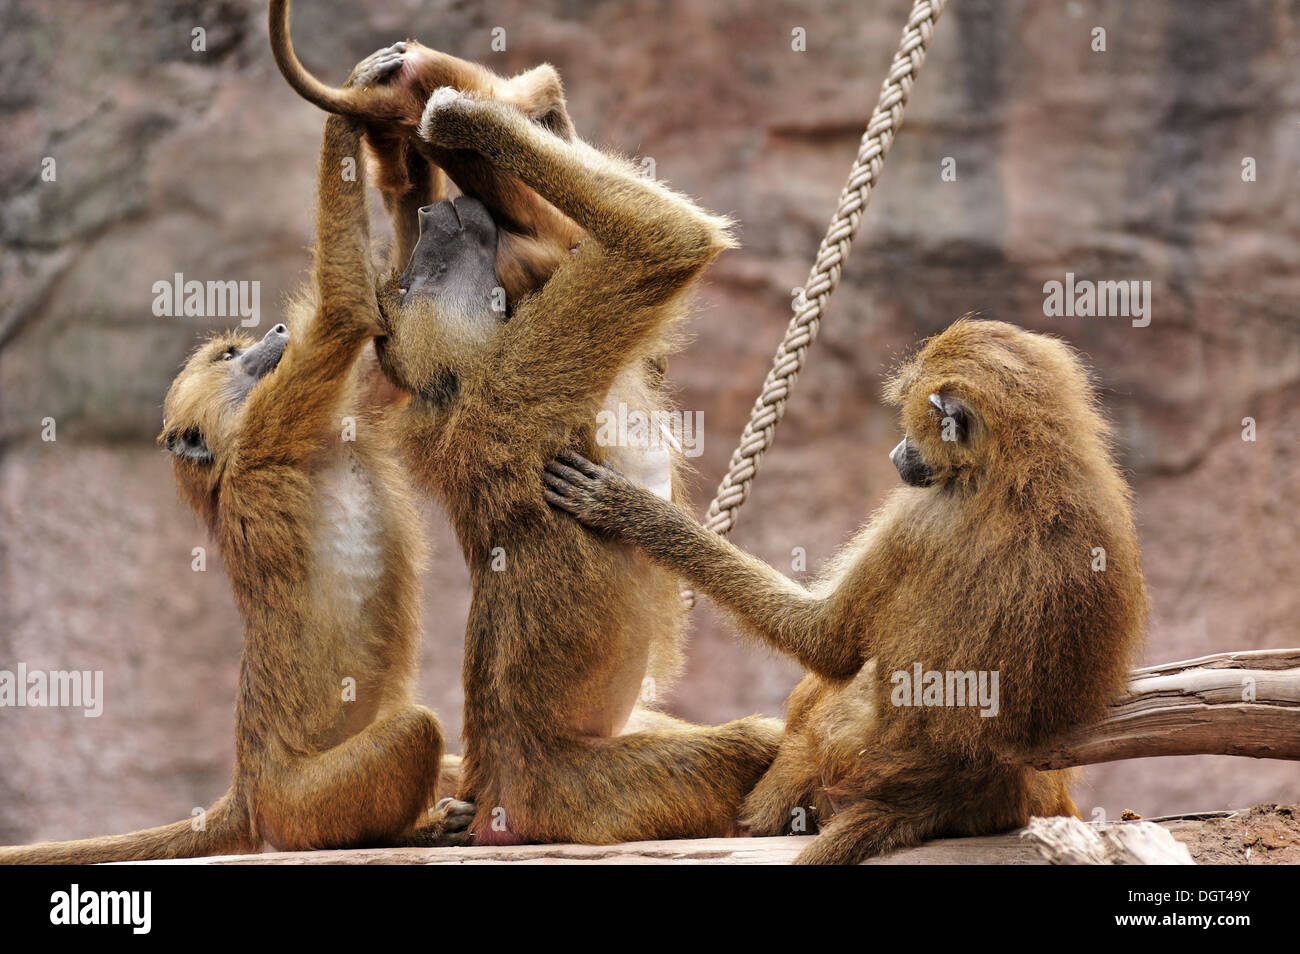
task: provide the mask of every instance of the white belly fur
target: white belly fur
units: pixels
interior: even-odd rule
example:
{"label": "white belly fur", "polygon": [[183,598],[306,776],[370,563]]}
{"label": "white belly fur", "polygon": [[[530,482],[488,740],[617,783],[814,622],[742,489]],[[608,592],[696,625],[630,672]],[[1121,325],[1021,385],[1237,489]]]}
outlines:
{"label": "white belly fur", "polygon": [[[665,500],[672,500],[672,467],[671,452],[662,435],[657,433],[650,433],[644,442],[620,444],[602,447],[609,465],[628,479]],[[606,397],[603,410],[616,417],[620,414],[619,404],[626,400],[625,396],[615,393],[620,390],[616,385]]]}
{"label": "white belly fur", "polygon": [[318,590],[334,611],[348,622],[359,625],[362,606],[374,593],[382,573],[383,561],[383,534],[373,485],[353,455],[345,450],[338,460],[317,474],[314,481],[318,500],[318,531],[314,536],[315,573]]}

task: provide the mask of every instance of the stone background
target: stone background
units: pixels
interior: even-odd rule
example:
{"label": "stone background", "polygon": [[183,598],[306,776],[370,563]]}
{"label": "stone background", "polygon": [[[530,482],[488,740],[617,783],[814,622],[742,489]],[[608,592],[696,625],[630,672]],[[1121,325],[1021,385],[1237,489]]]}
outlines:
{"label": "stone background", "polygon": [[[798,545],[814,571],[897,481],[886,457],[897,432],[878,399],[883,372],[919,339],[974,308],[1068,338],[1091,357],[1133,481],[1153,608],[1146,662],[1297,644],[1300,475],[1294,409],[1300,402],[1300,210],[1293,187],[1300,169],[1300,2],[952,2],[842,286],[734,540],[786,570]],[[176,498],[163,454],[152,446],[166,386],[203,324],[151,315],[152,283],[172,277],[260,281],[265,322],[305,273],[321,115],[289,91],[270,61],[261,2],[0,0],[0,242],[0,668],[104,669],[107,706],[98,720],[60,709],[0,709],[0,843],[117,832],[184,817],[225,790],[232,760],[231,710],[241,633],[219,558],[194,574],[190,549],[207,541]],[[299,3],[293,34],[304,61],[335,82],[363,55],[406,34],[509,73],[549,60],[563,72],[576,125],[587,138],[656,161],[658,175],[739,220],[743,249],[726,254],[711,272],[689,348],[670,367],[683,408],[704,411],[705,443],[695,494],[702,508],[722,472],[828,219],[903,23],[907,2],[551,1],[492,3],[316,0]],[[1300,765],[1224,758],[1127,762],[1091,769],[1079,805],[1154,814],[1296,800]],[[689,674],[671,698],[676,713],[710,722],[756,711],[779,714],[796,666],[734,641],[708,605],[697,611]],[[446,527],[429,513],[436,558],[428,577],[421,697],[458,733],[461,623],[467,606],[466,575]],[[1154,320],[1140,330],[1121,319],[1045,319],[1042,284],[1069,271],[1082,278],[1151,280]],[[44,156],[57,159],[57,182],[39,180]],[[807,29],[807,53],[790,50],[794,26]],[[495,26],[506,28],[508,52],[489,50]],[[57,419],[57,442],[39,440],[45,416]],[[206,28],[207,52],[190,50],[193,27]],[[956,159],[957,182],[940,181],[943,158]],[[1244,416],[1257,420],[1258,441],[1240,439]],[[1089,49],[1096,26],[1107,29],[1107,51]],[[1241,181],[1244,156],[1256,159],[1257,181]]]}

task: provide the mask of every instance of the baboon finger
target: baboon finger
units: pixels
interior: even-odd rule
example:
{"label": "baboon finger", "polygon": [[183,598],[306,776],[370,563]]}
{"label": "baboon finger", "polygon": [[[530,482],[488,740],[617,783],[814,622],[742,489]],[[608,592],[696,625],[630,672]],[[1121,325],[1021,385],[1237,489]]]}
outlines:
{"label": "baboon finger", "polygon": [[564,511],[577,515],[579,507],[577,502],[554,491],[548,488],[544,488],[543,493],[544,499],[549,503]]}
{"label": "baboon finger", "polygon": [[463,831],[467,829],[475,816],[477,810],[476,805],[470,802],[449,798],[439,801],[438,811],[442,813],[443,823],[447,832]]}
{"label": "baboon finger", "polygon": [[574,492],[577,488],[561,476],[548,470],[543,473],[543,480],[551,490],[567,498],[571,496],[575,496]]}
{"label": "baboon finger", "polygon": [[[547,473],[550,477],[562,479],[564,483],[575,489],[582,489],[590,481],[587,476],[572,468],[558,462],[553,460],[548,466]],[[554,480],[547,479],[552,486],[557,486]]]}
{"label": "baboon finger", "polygon": [[578,453],[567,449],[557,454],[557,460],[561,460],[591,479],[604,479],[613,475],[613,471],[606,467],[592,462]]}

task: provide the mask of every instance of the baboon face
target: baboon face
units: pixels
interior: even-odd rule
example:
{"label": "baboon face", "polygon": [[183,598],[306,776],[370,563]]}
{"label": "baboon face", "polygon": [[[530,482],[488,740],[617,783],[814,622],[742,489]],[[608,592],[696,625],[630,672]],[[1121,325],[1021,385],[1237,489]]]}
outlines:
{"label": "baboon face", "polygon": [[222,333],[210,338],[192,354],[170,388],[164,403],[164,425],[158,441],[179,458],[201,466],[208,464],[228,446],[228,441],[238,430],[242,409],[253,388],[277,368],[289,339],[289,332],[285,324],[278,324],[258,341],[235,331]]}
{"label": "baboon face", "polygon": [[[930,393],[926,398],[929,408],[926,431],[930,430],[929,425],[937,422],[940,440],[951,443],[966,442],[969,437],[968,411],[963,403],[951,394]],[[929,486],[943,475],[927,462],[917,439],[909,432],[890,453],[890,458],[903,481],[910,486],[923,487]]]}
{"label": "baboon face", "polygon": [[886,390],[886,398],[899,407],[906,436],[890,455],[905,482],[919,486],[945,485],[955,481],[978,482],[991,468],[1022,469],[1109,435],[1104,422],[1095,412],[1095,400],[1086,372],[1076,353],[1062,341],[1005,323],[964,317],[930,340],[895,372]]}
{"label": "baboon face", "polygon": [[506,316],[504,296],[496,277],[498,227],[482,201],[463,196],[420,209],[420,236],[403,274],[379,288],[379,305],[386,333],[375,341],[381,366],[394,384],[441,406],[454,398],[459,386],[457,375],[461,362],[480,352],[497,333]]}

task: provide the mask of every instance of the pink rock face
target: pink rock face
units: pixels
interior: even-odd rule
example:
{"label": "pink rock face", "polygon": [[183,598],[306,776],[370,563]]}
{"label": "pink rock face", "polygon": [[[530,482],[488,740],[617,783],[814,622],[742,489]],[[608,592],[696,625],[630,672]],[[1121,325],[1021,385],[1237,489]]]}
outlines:
{"label": "pink rock face", "polygon": [[[1288,199],[1294,186],[1294,113],[1300,82],[1284,39],[1296,30],[1286,11],[1221,4],[1136,4],[1102,18],[1091,6],[1031,0],[1014,8],[955,2],[945,16],[851,260],[734,540],[794,576],[814,572],[898,481],[886,457],[898,434],[879,392],[887,368],[918,341],[971,309],[1067,338],[1089,356],[1133,487],[1153,610],[1144,663],[1299,643],[1300,473],[1293,409],[1300,400],[1300,205]],[[74,709],[0,708],[0,843],[112,833],[187,817],[228,785],[240,628],[220,559],[174,493],[165,454],[153,447],[164,390],[199,332],[239,320],[154,317],[152,284],[186,279],[260,282],[263,328],[278,320],[278,304],[306,275],[320,114],[290,91],[272,67],[259,5],[224,5],[205,23],[166,7],[18,2],[5,26],[7,148],[0,156],[0,441],[0,669],[103,670],[105,704],[98,719]],[[409,34],[510,74],[547,59],[563,73],[573,119],[585,137],[653,162],[653,173],[739,221],[742,244],[711,269],[687,348],[669,366],[681,407],[705,415],[695,497],[702,512],[739,434],[834,205],[896,42],[906,5],[725,2],[704,5],[578,4],[557,15],[524,3],[498,8],[491,25],[452,5],[298,4],[293,31],[302,59],[333,82],[373,48]],[[1145,816],[1294,800],[1300,773],[1295,763],[1182,757],[1093,767],[1076,797],[1085,816],[1131,808]],[[696,612],[687,674],[667,700],[673,712],[702,722],[781,711],[798,667],[732,637],[729,625],[705,603]],[[428,512],[435,555],[425,581],[425,643],[419,692],[455,738],[460,728],[460,664],[468,578],[443,519]],[[1151,282],[1150,319],[1047,316],[1044,285],[1069,273],[1082,280]],[[490,28],[505,27],[507,51],[492,52]],[[191,50],[193,28],[206,28],[206,52]],[[793,28],[804,28],[808,52],[791,50]],[[57,441],[41,441],[44,418],[56,420]],[[194,547],[208,547],[206,570],[194,571]],[[54,182],[40,178],[45,157],[57,162]],[[1093,51],[1096,27],[1107,30],[1107,50]]]}

